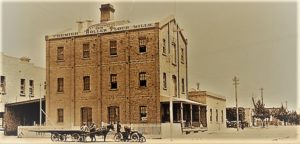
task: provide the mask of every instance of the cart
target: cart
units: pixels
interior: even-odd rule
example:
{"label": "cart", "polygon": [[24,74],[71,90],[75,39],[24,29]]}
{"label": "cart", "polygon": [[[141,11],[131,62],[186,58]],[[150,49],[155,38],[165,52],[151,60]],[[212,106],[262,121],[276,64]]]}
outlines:
{"label": "cart", "polygon": [[52,141],[67,141],[67,139],[71,139],[71,140],[76,142],[81,141],[86,141],[86,137],[91,136],[89,135],[94,134],[97,136],[103,136],[104,141],[105,143],[106,137],[107,135],[110,130],[113,130],[114,132],[114,126],[111,124],[105,127],[101,128],[99,128],[94,132],[87,132],[80,130],[74,130],[62,129],[52,130],[54,129],[48,130],[32,130],[32,131],[40,133],[50,133],[51,135],[51,137],[50,137]]}
{"label": "cart", "polygon": [[68,138],[71,138],[71,140],[76,142],[81,141],[85,141],[85,138],[90,135],[90,132],[86,132],[79,130],[67,130],[62,129],[58,130],[34,130],[34,132],[45,133],[50,133],[51,135],[51,137],[50,137],[52,141],[56,142],[57,141],[67,141]]}

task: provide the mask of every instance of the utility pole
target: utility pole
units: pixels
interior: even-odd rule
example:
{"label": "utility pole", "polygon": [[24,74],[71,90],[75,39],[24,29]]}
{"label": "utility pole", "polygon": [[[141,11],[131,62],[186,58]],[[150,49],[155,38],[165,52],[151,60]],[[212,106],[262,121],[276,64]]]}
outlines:
{"label": "utility pole", "polygon": [[287,101],[285,101],[286,105],[286,111],[287,109]]}
{"label": "utility pole", "polygon": [[234,83],[233,83],[235,86],[235,91],[236,105],[236,112],[237,122],[236,120],[237,126],[237,131],[239,131],[239,120],[238,105],[237,90],[237,86],[239,83],[238,82],[239,80],[235,75],[233,79]]}
{"label": "utility pole", "polygon": [[173,141],[173,101],[172,97],[174,97],[170,95],[169,108],[170,123],[170,141]]}
{"label": "utility pole", "polygon": [[39,124],[41,127],[42,123],[42,101],[41,88],[41,82],[40,84],[39,90],[40,100],[40,111],[38,112],[40,112],[39,116],[40,114],[39,121],[40,119]]}
{"label": "utility pole", "polygon": [[200,84],[201,83],[197,82],[197,91],[200,91]]}
{"label": "utility pole", "polygon": [[260,87],[261,93],[262,104],[264,104],[263,99],[263,90],[265,89],[261,88]]}

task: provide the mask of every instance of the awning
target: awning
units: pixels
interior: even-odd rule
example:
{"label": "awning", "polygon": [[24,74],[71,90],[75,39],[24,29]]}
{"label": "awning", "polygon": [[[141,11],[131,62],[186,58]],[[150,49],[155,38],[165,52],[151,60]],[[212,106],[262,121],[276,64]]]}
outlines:
{"label": "awning", "polygon": [[[194,101],[190,100],[184,98],[172,97],[172,101],[175,102],[182,102],[187,104],[191,104],[205,106],[207,105],[205,104]],[[170,97],[168,96],[160,96],[160,102],[169,102],[170,101]]]}
{"label": "awning", "polygon": [[[27,104],[37,103],[41,101],[40,100],[41,99],[33,99],[33,100],[19,101],[21,102],[8,103],[4,105],[6,106],[13,106]],[[45,98],[42,98],[41,100],[44,101],[45,101]]]}

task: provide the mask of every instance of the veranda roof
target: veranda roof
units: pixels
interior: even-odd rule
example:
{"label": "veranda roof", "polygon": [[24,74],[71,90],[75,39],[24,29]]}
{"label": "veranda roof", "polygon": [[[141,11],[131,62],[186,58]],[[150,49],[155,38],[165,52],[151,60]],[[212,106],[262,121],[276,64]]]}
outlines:
{"label": "veranda roof", "polygon": [[[206,104],[201,103],[187,99],[184,98],[172,97],[172,101],[175,102],[182,102],[188,104],[192,104],[197,105],[206,106]],[[168,96],[160,96],[160,102],[169,102],[170,101],[170,97]]]}

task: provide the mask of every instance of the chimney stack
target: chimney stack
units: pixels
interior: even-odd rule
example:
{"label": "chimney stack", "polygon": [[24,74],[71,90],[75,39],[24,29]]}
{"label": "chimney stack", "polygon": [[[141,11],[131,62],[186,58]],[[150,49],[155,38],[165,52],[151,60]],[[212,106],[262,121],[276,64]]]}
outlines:
{"label": "chimney stack", "polygon": [[104,22],[111,21],[114,19],[114,15],[115,9],[114,10],[113,5],[109,4],[102,4],[100,10],[101,13],[100,22]]}
{"label": "chimney stack", "polygon": [[89,19],[87,19],[86,22],[86,28],[89,28],[92,24],[93,20]]}
{"label": "chimney stack", "polygon": [[76,22],[78,26],[78,30],[79,34],[81,32],[83,32],[83,21],[81,20],[79,20]]}
{"label": "chimney stack", "polygon": [[24,62],[28,62],[29,63],[31,59],[29,57],[25,56],[24,56],[20,58],[20,61]]}

